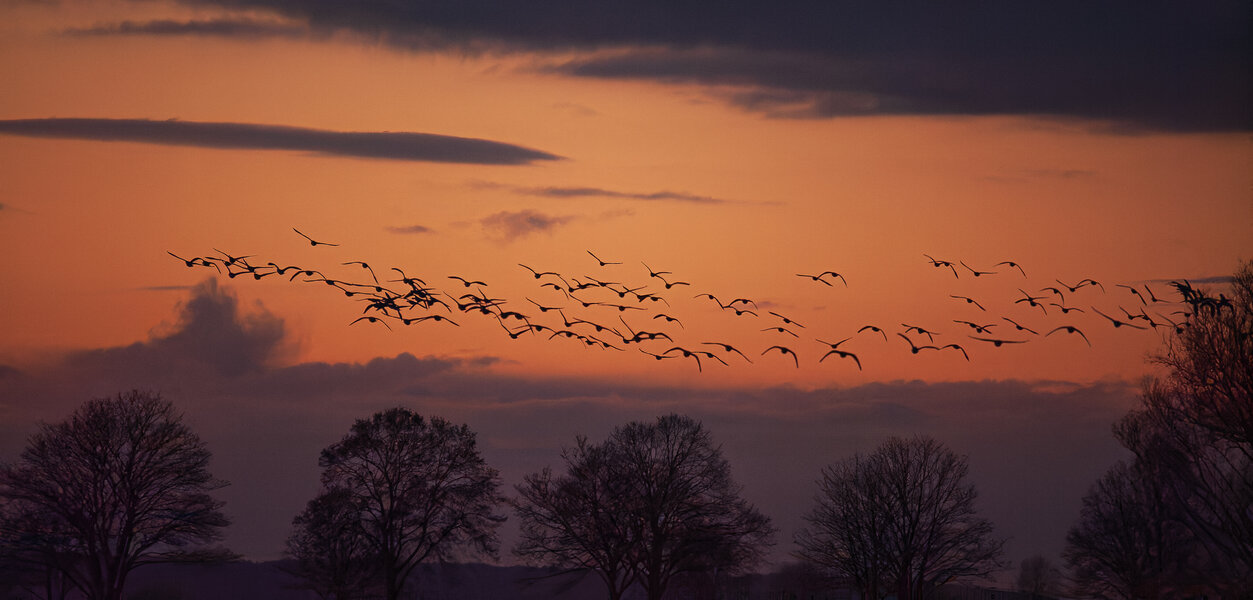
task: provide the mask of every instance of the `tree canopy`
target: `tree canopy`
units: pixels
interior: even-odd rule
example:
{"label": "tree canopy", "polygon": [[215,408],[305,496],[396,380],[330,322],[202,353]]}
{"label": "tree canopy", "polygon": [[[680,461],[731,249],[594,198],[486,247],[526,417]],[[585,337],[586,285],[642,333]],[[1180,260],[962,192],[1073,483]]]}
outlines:
{"label": "tree canopy", "polygon": [[91,600],[119,600],[131,570],[143,565],[166,562],[221,560],[231,556],[228,552],[209,546],[229,523],[211,493],[227,484],[208,473],[210,454],[196,434],[184,424],[172,404],[155,393],[134,391],[86,402],[64,422],[42,426],[31,438],[16,465],[0,467],[0,498],[5,499],[5,537],[20,560],[64,577]]}
{"label": "tree canopy", "polygon": [[[499,478],[496,470],[488,467],[477,449],[475,434],[465,425],[454,425],[440,418],[427,419],[405,408],[393,408],[355,422],[344,439],[324,449],[320,457],[323,491],[294,522],[296,530],[288,550],[307,565],[336,565],[344,568],[373,560],[377,582],[389,600],[398,598],[416,565],[431,559],[448,559],[465,552],[494,556],[498,550],[497,527],[505,518],[497,514]],[[306,575],[318,575],[316,568]],[[333,551],[339,555],[321,554]]]}
{"label": "tree canopy", "polygon": [[1033,599],[1043,596],[1048,597],[1054,597],[1060,594],[1063,577],[1061,570],[1047,557],[1040,555],[1024,558],[1020,563],[1016,584],[1018,591],[1028,594]]}
{"label": "tree canopy", "polygon": [[968,471],[967,460],[933,439],[921,436],[908,439],[891,437],[869,456],[858,455],[824,469],[814,511],[805,517],[809,525],[798,533],[799,556],[851,579],[866,598],[877,598],[892,590],[901,599],[929,598],[939,586],[959,578],[987,577],[1001,568],[1002,541],[992,538],[993,524],[977,515],[974,504],[976,493],[973,485],[965,481]]}
{"label": "tree canopy", "polygon": [[[1115,425],[1115,437],[1135,455],[1131,465],[1116,465],[1084,500],[1084,511],[1068,537],[1067,560],[1079,575],[1077,591],[1111,597],[1147,597],[1180,593],[1243,597],[1253,595],[1253,263],[1244,263],[1231,279],[1230,296],[1197,288],[1185,281],[1173,283],[1188,308],[1185,320],[1174,328],[1164,351],[1153,359],[1168,369],[1164,377],[1147,382],[1139,406]],[[1109,538],[1115,534],[1151,545],[1117,546]],[[1141,566],[1136,556],[1152,551],[1157,562]],[[1118,484],[1128,478],[1125,472],[1133,472],[1135,491]],[[1149,515],[1128,524],[1127,515]],[[1120,512],[1105,510],[1117,506]]]}
{"label": "tree canopy", "polygon": [[678,576],[691,573],[732,572],[754,565],[771,543],[774,531],[768,519],[742,498],[730,474],[730,467],[706,429],[693,418],[671,414],[650,423],[634,422],[616,428],[605,442],[596,446],[579,437],[576,446],[563,452],[567,474],[555,477],[549,469],[526,477],[513,504],[522,525],[522,538],[514,553],[545,563],[593,571],[604,580],[614,600],[635,582],[642,586],[650,600],[660,599]]}
{"label": "tree canopy", "polygon": [[312,590],[325,600],[349,600],[371,596],[378,587],[380,560],[371,547],[360,522],[361,507],[357,498],[342,488],[336,488],[320,494],[308,502],[305,510],[293,520],[294,533],[287,539],[287,554],[295,560],[295,565],[287,570],[302,579],[304,588]]}

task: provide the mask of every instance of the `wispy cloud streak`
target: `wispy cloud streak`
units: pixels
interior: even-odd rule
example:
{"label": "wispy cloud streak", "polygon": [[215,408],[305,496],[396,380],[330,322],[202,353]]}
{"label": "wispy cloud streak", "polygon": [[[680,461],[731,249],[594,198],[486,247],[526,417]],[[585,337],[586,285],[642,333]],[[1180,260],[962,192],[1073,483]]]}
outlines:
{"label": "wispy cloud streak", "polygon": [[136,36],[140,35],[163,36],[204,36],[252,39],[278,37],[292,38],[307,37],[309,28],[301,24],[244,19],[220,18],[216,19],[181,21],[172,20],[126,21],[99,24],[91,27],[66,29],[63,33],[72,36]]}
{"label": "wispy cloud streak", "polygon": [[525,209],[520,211],[502,211],[491,215],[480,220],[481,226],[499,240],[504,241],[511,241],[537,233],[547,233],[573,220],[574,216],[559,216],[549,215],[530,209]]}
{"label": "wispy cloud streak", "polygon": [[588,186],[540,186],[528,187],[486,182],[477,182],[472,185],[481,188],[493,188],[506,189],[514,193],[530,196],[553,198],[603,198],[661,202],[672,202],[702,204],[725,204],[733,201],[715,197],[672,191],[638,192],[628,192]]}
{"label": "wispy cloud streak", "polygon": [[1186,282],[1190,284],[1230,284],[1234,282],[1234,277],[1227,275],[1222,276],[1207,276],[1195,278],[1188,278],[1184,277],[1174,278],[1161,278],[1144,280],[1138,283],[1171,284],[1177,282]]}
{"label": "wispy cloud streak", "polygon": [[225,149],[280,150],[311,152],[324,155],[374,159],[455,163],[506,165],[521,165],[543,160],[559,160],[559,156],[530,148],[489,140],[410,132],[345,132],[274,125],[221,122],[161,121],[142,119],[48,118],[36,119],[0,120],[0,133],[33,137],[132,142]]}
{"label": "wispy cloud streak", "polygon": [[727,202],[718,198],[668,191],[645,193],[624,192],[592,187],[536,187],[534,188],[514,188],[520,193],[537,196],[560,198],[583,197],[595,197],[650,201],[669,201],[704,204],[718,204]]}
{"label": "wispy cloud streak", "polygon": [[391,233],[406,235],[411,235],[432,233],[434,230],[427,226],[415,224],[416,225],[402,226],[388,226],[384,229]]}
{"label": "wispy cloud streak", "polygon": [[0,203],[0,213],[5,213],[28,214],[26,215],[35,214],[31,211],[27,210],[11,205],[13,204]]}

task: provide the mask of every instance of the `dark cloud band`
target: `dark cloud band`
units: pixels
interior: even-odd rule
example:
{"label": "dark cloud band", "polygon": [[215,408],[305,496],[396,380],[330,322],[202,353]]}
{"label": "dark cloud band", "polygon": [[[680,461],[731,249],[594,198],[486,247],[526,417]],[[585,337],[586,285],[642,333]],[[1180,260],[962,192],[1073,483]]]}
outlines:
{"label": "dark cloud band", "polygon": [[272,125],[215,122],[161,121],[141,119],[50,118],[42,119],[0,120],[0,133],[35,137],[136,142],[213,148],[304,151],[327,155],[375,159],[501,165],[520,165],[542,160],[559,160],[559,156],[525,147],[489,140],[410,132],[344,132]]}
{"label": "dark cloud band", "polygon": [[1186,55],[1154,64],[1154,57],[1073,55],[1073,50],[1059,50],[1059,55],[949,55],[905,48],[901,56],[871,56],[802,52],[760,52],[728,47],[690,49],[633,49],[585,56],[539,66],[540,71],[588,78],[645,80],[712,86],[724,100],[743,109],[777,118],[818,118],[890,115],[930,115],[947,116],[1024,115],[1083,119],[1110,123],[1105,128],[1112,131],[1245,131],[1253,128],[1253,87],[1247,74],[1253,65],[1215,51],[1213,63],[1182,68]]}
{"label": "dark cloud band", "polygon": [[[441,2],[381,0],[182,0],[191,3],[268,10],[322,33],[344,31],[378,43],[411,50],[510,51],[580,51],[582,56],[555,69],[576,76],[744,85],[748,90],[724,98],[745,109],[777,117],[819,117],[890,114],[967,115],[1008,114],[1079,118],[1110,122],[1116,130],[1247,131],[1253,128],[1253,44],[1248,24],[1253,18],[1253,4],[1240,0],[1191,3],[1166,0],[1059,0],[1048,2],[833,2],[821,0],[725,0],[604,2],[599,0],[556,1],[468,0]],[[628,51],[608,58],[597,53],[608,48]]]}

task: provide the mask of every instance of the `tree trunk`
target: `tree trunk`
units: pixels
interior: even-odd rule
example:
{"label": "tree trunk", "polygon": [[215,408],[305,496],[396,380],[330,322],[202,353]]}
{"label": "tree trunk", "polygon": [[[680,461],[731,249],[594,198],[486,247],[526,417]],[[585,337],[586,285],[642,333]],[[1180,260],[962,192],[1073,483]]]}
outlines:
{"label": "tree trunk", "polygon": [[663,579],[660,573],[656,573],[660,569],[652,569],[648,575],[647,584],[647,592],[648,600],[662,600],[665,590],[664,584],[662,583]]}
{"label": "tree trunk", "polygon": [[394,569],[388,568],[386,575],[385,590],[386,600],[398,600],[403,587],[401,583],[397,581],[397,577]]}

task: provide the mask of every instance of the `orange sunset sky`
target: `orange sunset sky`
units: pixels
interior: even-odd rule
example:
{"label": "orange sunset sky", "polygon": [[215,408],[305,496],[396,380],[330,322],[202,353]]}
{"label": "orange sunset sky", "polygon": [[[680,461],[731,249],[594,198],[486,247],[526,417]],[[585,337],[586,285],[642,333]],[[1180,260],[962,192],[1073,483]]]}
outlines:
{"label": "orange sunset sky", "polygon": [[[284,0],[0,1],[0,460],[14,460],[38,422],[60,420],[83,400],[132,388],[157,389],[179,406],[210,446],[234,524],[226,542],[251,559],[277,558],[293,517],[317,489],[316,453],[375,410],[399,404],[470,424],[508,491],[524,474],[556,463],[559,449],[580,433],[599,440],[615,425],[677,411],[700,417],[722,444],[740,484],[780,529],[772,561],[785,561],[823,465],[872,449],[888,435],[930,434],[970,457],[972,478],[1014,561],[1035,553],[1057,558],[1086,488],[1121,455],[1108,427],[1130,407],[1171,327],[1118,328],[1095,311],[1135,324],[1179,319],[1169,281],[1186,279],[1216,292],[1253,249],[1253,191],[1247,3],[988,3],[962,6],[737,2],[351,3]],[[405,291],[392,266],[421,279],[453,308],[413,311],[456,321],[362,321],[363,301],[303,276],[228,277],[221,268],[187,267],[168,252],[187,258],[250,255],[249,264],[299,265],[338,280],[365,284],[370,275],[348,261],[366,261],[386,286]],[[610,350],[541,332],[511,338],[497,317],[457,311],[455,297],[479,291],[544,326],[593,335],[534,303],[612,328]],[[577,280],[600,279],[666,298],[663,305],[595,286],[568,296],[518,264]],[[752,315],[721,308],[705,295],[753,300]],[[674,342],[623,343],[628,331],[664,331]],[[675,346],[716,352],[714,357],[652,359]],[[829,285],[800,276],[829,270],[845,277]],[[908,326],[932,330],[938,350],[909,350],[930,341]],[[687,283],[669,289],[648,268]],[[338,246],[311,246],[294,229]],[[702,342],[732,343],[744,357]],[[1090,277],[1104,286],[1064,289]],[[839,345],[861,361],[825,353]],[[997,346],[971,336],[1024,342]],[[981,335],[962,321],[994,326]],[[467,288],[449,275],[485,282]],[[956,265],[936,268],[924,254]]]}

